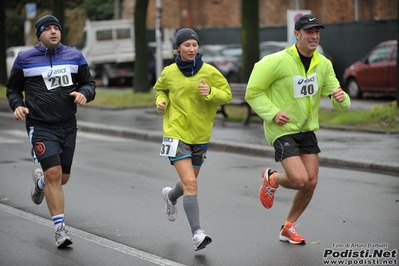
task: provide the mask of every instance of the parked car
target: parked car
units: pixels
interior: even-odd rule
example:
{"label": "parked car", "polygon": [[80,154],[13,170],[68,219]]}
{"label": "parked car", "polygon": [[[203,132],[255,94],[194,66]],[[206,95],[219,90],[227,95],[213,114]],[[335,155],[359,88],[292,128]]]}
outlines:
{"label": "parked car", "polygon": [[364,92],[376,92],[388,94],[395,93],[396,91],[396,74],[397,40],[391,40],[389,41],[381,42],[369,52],[360,60],[345,69],[343,77],[344,90],[353,98],[361,98]]}
{"label": "parked car", "polygon": [[278,41],[264,41],[266,42],[261,42],[259,47],[260,55],[260,59],[261,59],[265,56],[279,51],[283,50],[288,46],[288,42]]}
{"label": "parked car", "polygon": [[239,83],[240,79],[240,66],[241,60],[242,50],[240,45],[200,45],[198,52],[203,55],[202,60],[216,67],[226,78],[230,83]]}
{"label": "parked car", "polygon": [[18,54],[31,48],[33,47],[29,46],[16,46],[14,47],[9,47],[6,51],[6,64],[7,72],[7,76],[8,78],[10,74],[15,60]]}

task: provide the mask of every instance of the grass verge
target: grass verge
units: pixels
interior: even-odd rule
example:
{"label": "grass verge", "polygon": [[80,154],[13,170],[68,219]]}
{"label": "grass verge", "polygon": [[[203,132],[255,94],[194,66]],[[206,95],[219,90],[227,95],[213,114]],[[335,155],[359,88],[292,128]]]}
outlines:
{"label": "grass verge", "polygon": [[319,119],[321,124],[339,125],[356,127],[357,128],[371,130],[381,130],[391,132],[395,131],[399,131],[399,109],[395,100],[386,104],[381,105],[373,107],[371,110],[356,110],[345,112],[334,112],[334,110],[321,110],[319,114]]}
{"label": "grass verge", "polygon": [[151,92],[152,93],[135,93],[131,90],[121,90],[117,91],[107,90],[98,90],[96,93],[96,97],[94,101],[89,104],[99,106],[107,106],[117,108],[127,108],[138,107],[155,106],[155,94]]}
{"label": "grass verge", "polygon": [[[370,110],[349,110],[345,112],[339,112],[332,109],[320,109],[319,114],[319,122],[321,125],[332,126],[340,126],[353,127],[357,129],[370,130],[377,130],[389,132],[399,132],[399,110],[395,100],[386,104],[374,107]],[[242,121],[246,115],[246,108],[235,106],[226,106],[226,112],[229,116],[229,120],[236,121]],[[260,120],[260,118],[252,117],[251,121],[255,122]]]}

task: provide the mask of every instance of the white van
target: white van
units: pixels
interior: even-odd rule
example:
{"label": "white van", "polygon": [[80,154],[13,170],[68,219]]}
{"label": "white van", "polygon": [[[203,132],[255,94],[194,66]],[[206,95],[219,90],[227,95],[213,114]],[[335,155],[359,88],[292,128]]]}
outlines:
{"label": "white van", "polygon": [[[83,44],[79,47],[89,66],[93,77],[101,77],[103,86],[109,86],[119,79],[132,80],[134,73],[135,51],[135,41],[133,20],[117,20],[95,21],[86,20],[85,26],[83,30]],[[168,34],[164,37],[163,48],[163,59],[173,59],[171,36],[173,32],[171,30],[163,29]],[[149,47],[153,45],[149,42]]]}

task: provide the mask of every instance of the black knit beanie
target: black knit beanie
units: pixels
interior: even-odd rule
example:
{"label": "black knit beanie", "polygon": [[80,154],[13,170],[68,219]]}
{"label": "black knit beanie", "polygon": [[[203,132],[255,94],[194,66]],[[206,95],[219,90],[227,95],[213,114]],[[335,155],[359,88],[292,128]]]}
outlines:
{"label": "black knit beanie", "polygon": [[36,31],[36,35],[39,40],[41,34],[47,26],[54,25],[59,27],[60,31],[62,30],[61,27],[60,23],[57,18],[51,15],[45,15],[36,21],[35,25]]}
{"label": "black knit beanie", "polygon": [[194,39],[195,40],[199,43],[199,39],[197,33],[193,30],[189,28],[181,28],[176,34],[176,48],[182,43],[190,39]]}

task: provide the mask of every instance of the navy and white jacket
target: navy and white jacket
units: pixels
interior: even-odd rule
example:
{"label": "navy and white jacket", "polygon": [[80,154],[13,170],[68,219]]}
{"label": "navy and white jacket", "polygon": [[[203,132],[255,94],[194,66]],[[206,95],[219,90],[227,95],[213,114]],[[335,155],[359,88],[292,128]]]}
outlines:
{"label": "navy and white jacket", "polygon": [[[71,92],[76,91],[81,93],[87,98],[87,102],[94,100],[96,84],[91,75],[86,61],[80,51],[61,44],[54,50],[43,47],[38,44],[30,50],[20,53],[15,60],[10,76],[6,83],[7,93],[6,91],[10,106],[13,111],[19,106],[23,106],[29,108],[29,113],[26,117],[26,126],[49,126],[62,127],[76,124],[76,116],[77,106],[74,102],[75,98],[69,95]],[[25,93],[25,102],[23,93]]]}

